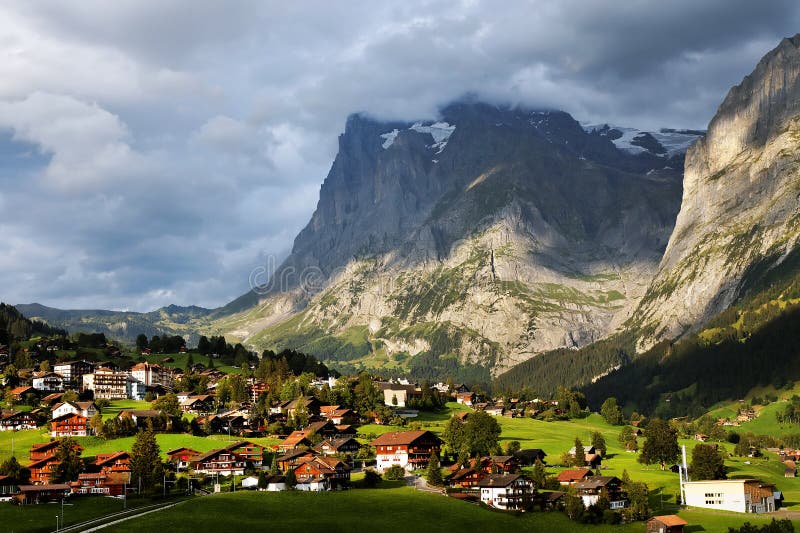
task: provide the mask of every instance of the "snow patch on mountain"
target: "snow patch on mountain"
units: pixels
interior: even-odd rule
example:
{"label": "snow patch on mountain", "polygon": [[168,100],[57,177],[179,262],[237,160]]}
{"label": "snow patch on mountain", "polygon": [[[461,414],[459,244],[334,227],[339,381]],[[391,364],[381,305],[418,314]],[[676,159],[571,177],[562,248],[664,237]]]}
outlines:
{"label": "snow patch on mountain", "polygon": [[[435,142],[428,147],[436,150],[435,154],[440,154],[445,148],[450,137],[455,130],[456,126],[443,121],[427,124],[421,122],[414,123],[409,129],[424,134],[430,134]],[[384,141],[382,145],[384,149],[388,149],[393,143],[399,133],[399,129],[395,129],[390,132],[379,135]]]}
{"label": "snow patch on mountain", "polygon": [[[663,128],[656,132],[649,132],[635,128],[613,125],[605,123],[601,124],[596,124],[581,122],[581,126],[588,133],[608,137],[618,149],[634,155],[646,152],[667,157],[683,153],[699,138],[703,136],[704,132],[693,130],[678,130]],[[665,149],[657,152],[645,147],[648,135],[654,139]]]}

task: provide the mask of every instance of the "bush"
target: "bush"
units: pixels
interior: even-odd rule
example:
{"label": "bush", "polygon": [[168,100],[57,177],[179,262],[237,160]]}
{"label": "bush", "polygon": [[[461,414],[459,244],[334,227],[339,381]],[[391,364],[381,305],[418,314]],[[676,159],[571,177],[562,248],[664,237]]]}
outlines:
{"label": "bush", "polygon": [[365,487],[369,488],[373,488],[377,486],[382,480],[381,475],[371,469],[365,471],[363,482]]}
{"label": "bush", "polygon": [[405,476],[405,470],[398,465],[394,465],[387,469],[384,473],[384,477],[388,480],[402,480]]}

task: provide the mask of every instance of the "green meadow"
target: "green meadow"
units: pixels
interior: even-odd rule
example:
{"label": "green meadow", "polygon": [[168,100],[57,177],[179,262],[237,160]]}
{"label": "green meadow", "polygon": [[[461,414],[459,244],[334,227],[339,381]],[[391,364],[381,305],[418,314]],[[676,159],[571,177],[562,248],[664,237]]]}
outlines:
{"label": "green meadow", "polygon": [[[623,525],[584,525],[569,521],[564,514],[555,512],[504,513],[436,494],[418,492],[411,488],[394,486],[390,488],[356,489],[342,492],[320,493],[286,492],[280,493],[248,492],[224,493],[183,502],[168,510],[148,515],[113,526],[114,532],[167,531],[175,533],[258,531],[283,532],[309,531],[344,532],[362,531],[397,532],[509,531],[558,533],[562,532],[623,533],[644,531],[642,522]],[[693,526],[686,531],[726,531],[728,526],[738,526],[747,521],[759,525],[770,519],[751,515],[715,514],[687,511],[684,516]]]}

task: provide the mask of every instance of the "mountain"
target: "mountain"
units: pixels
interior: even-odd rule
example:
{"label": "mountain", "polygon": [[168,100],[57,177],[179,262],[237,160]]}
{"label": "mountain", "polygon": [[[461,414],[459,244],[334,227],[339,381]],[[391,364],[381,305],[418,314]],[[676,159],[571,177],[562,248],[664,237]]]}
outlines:
{"label": "mountain", "polygon": [[7,344],[14,340],[28,340],[31,336],[40,335],[44,336],[55,335],[63,335],[65,332],[36,320],[31,320],[27,318],[17,309],[13,306],[0,302],[0,345]]}
{"label": "mountain", "polygon": [[133,342],[137,335],[144,333],[149,337],[155,335],[182,335],[190,342],[196,342],[198,329],[202,326],[205,317],[211,314],[211,310],[195,306],[184,307],[172,305],[146,313],[100,310],[62,310],[35,303],[31,304],[19,304],[14,307],[27,316],[73,333],[81,332],[88,333],[102,333],[112,338]]}
{"label": "mountain", "polygon": [[436,121],[385,123],[360,115],[351,115],[339,140],[339,152],[321,188],[318,205],[308,225],[297,235],[291,254],[266,283],[215,313],[214,330],[260,348],[288,346],[312,353],[342,369],[373,367],[434,378],[448,374],[482,379],[549,349],[582,346],[606,336],[628,319],[644,294],[662,256],[679,208],[683,153],[673,145],[696,139],[701,132],[661,132],[638,136],[646,147],[624,150],[615,145],[611,126],[584,128],[567,113],[464,101],[445,107]]}
{"label": "mountain", "polygon": [[800,235],[800,180],[797,172],[800,162],[800,41],[799,35],[784,40],[761,60],[753,72],[729,92],[709,125],[707,135],[690,148],[686,157],[682,203],[675,227],[655,278],[629,324],[642,332],[637,347],[642,351],[662,339],[672,339],[688,331],[695,331],[712,317],[740,299],[768,273],[779,266],[797,248]]}
{"label": "mountain", "polygon": [[619,331],[608,338],[575,351],[551,351],[521,364],[496,379],[495,385],[500,388],[534,387],[545,393],[560,384],[585,386],[587,396],[598,404],[611,395],[639,408],[669,416],[701,413],[716,401],[740,398],[752,387],[770,385],[779,387],[800,377],[797,367],[800,309],[800,173],[800,85],[800,35],[784,40],[761,60],[753,72],[729,92],[708,127],[707,134],[687,151],[681,207],[674,230],[654,278],[636,310]]}

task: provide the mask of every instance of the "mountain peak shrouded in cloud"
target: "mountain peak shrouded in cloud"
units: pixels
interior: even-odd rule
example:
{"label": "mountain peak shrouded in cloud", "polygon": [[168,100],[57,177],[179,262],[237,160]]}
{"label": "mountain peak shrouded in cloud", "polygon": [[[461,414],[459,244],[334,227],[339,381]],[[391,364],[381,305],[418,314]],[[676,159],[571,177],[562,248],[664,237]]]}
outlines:
{"label": "mountain peak shrouded in cloud", "polygon": [[794,1],[727,1],[624,4],[613,2],[506,2],[501,10],[492,2],[374,2],[367,7],[316,2],[294,5],[278,2],[123,2],[112,5],[89,0],[55,5],[25,3],[0,7],[0,27],[3,32],[0,98],[0,269],[0,295],[11,302],[38,301],[57,307],[150,310],[168,304],[218,306],[247,290],[249,273],[269,255],[287,256],[293,239],[313,212],[321,183],[337,153],[336,139],[348,115],[359,110],[382,121],[433,124],[441,107],[467,93],[482,101],[564,110],[583,121],[624,125],[655,133],[662,127],[703,128],[726,92],[769,48],[798,27],[800,8]]}

